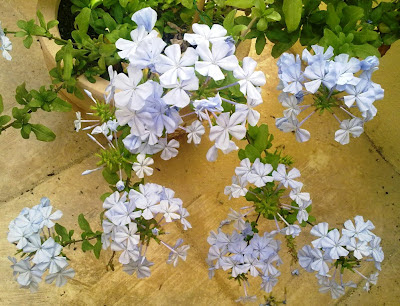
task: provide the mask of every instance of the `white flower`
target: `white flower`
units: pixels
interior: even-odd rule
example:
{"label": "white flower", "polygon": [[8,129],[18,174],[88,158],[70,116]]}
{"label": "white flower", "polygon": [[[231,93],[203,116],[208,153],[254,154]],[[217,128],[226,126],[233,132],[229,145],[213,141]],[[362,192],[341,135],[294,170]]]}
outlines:
{"label": "white flower", "polygon": [[145,154],[140,154],[138,155],[137,156],[137,162],[134,162],[132,168],[136,173],[136,175],[140,178],[144,178],[145,174],[147,176],[151,176],[153,173],[153,169],[149,166],[153,164],[154,164],[154,160],[150,157],[145,158]]}
{"label": "white flower", "polygon": [[28,257],[26,258],[21,260],[13,265],[14,272],[20,273],[19,274],[17,278],[17,282],[22,286],[28,286],[31,282],[40,283],[43,272],[38,269],[35,265],[31,266],[30,258]]}
{"label": "white flower", "polygon": [[159,206],[160,199],[158,195],[153,193],[146,196],[147,195],[138,195],[138,196],[134,198],[135,203],[138,208],[143,209],[142,215],[144,219],[149,220],[153,218],[155,216],[152,214],[156,214],[160,212],[160,204]]}
{"label": "white flower", "polygon": [[110,65],[108,68],[108,72],[110,80],[110,81],[105,90],[106,95],[107,93],[105,100],[107,104],[114,98],[115,90],[115,80],[117,75],[118,75],[117,71],[114,71],[112,66]]}
{"label": "white flower", "polygon": [[68,266],[67,266],[55,273],[48,274],[45,279],[45,282],[50,284],[51,283],[55,280],[55,282],[56,286],[60,287],[64,286],[67,282],[69,278],[73,278],[75,276],[75,272],[72,268],[68,268]]}
{"label": "white flower", "polygon": [[330,280],[328,281],[323,283],[319,289],[319,292],[324,293],[330,292],[333,299],[337,299],[345,294],[345,290],[344,287],[336,283],[335,280]]}
{"label": "white flower", "polygon": [[152,39],[147,39],[141,42],[140,47],[141,48],[137,48],[135,53],[131,53],[129,59],[131,65],[140,69],[149,68],[152,72],[156,72],[155,65],[158,61],[161,54],[166,45],[166,44],[161,38],[157,37],[153,37]]}
{"label": "white flower", "polygon": [[189,47],[181,57],[181,49],[178,44],[174,44],[167,47],[164,51],[166,55],[160,55],[159,59],[155,65],[156,69],[158,73],[162,74],[160,78],[161,83],[168,84],[172,84],[176,82],[178,78],[182,80],[187,80],[192,78],[195,74],[193,66],[198,59],[197,53],[194,48]]}
{"label": "white flower", "polygon": [[147,7],[138,11],[133,14],[131,19],[138,25],[138,27],[142,26],[149,32],[153,29],[157,20],[157,15],[156,11],[149,7]]}
{"label": "white flower", "polygon": [[158,32],[154,30],[149,33],[146,30],[143,26],[139,26],[139,27],[133,30],[130,34],[132,41],[121,38],[118,39],[115,44],[116,48],[120,50],[118,53],[119,56],[124,59],[128,59],[134,54],[141,43],[142,42],[146,40],[152,39],[158,36]]}
{"label": "white flower", "polygon": [[[208,151],[206,155],[206,157],[209,162],[215,162],[218,156],[218,151],[219,147],[217,143],[211,147]],[[233,151],[239,149],[235,143],[236,142],[234,142],[230,140],[228,144],[228,148],[226,149],[222,149],[222,151],[224,154],[228,154]]]}
{"label": "white flower", "polygon": [[7,52],[12,50],[12,44],[8,37],[6,37],[3,30],[1,26],[1,21],[0,23],[0,51],[2,51],[2,55],[6,60],[11,61],[12,58],[11,55]]}
{"label": "white flower", "polygon": [[310,233],[315,236],[319,237],[321,237],[317,239],[312,241],[312,245],[316,248],[320,248],[322,247],[321,242],[327,235],[328,234],[328,230],[329,224],[325,222],[321,223],[320,223],[312,227]]}
{"label": "white flower", "polygon": [[120,193],[117,191],[114,192],[114,193],[107,197],[103,203],[103,208],[105,209],[109,209],[113,207],[118,204],[124,204],[126,201],[127,197],[127,193],[125,191],[120,197]]}
{"label": "white flower", "polygon": [[354,118],[350,120],[349,119],[343,120],[340,124],[340,129],[335,132],[335,140],[343,145],[348,144],[350,139],[350,134],[354,137],[358,137],[364,132],[363,125],[363,121],[359,118]]}
{"label": "white flower", "polygon": [[115,79],[115,87],[120,90],[120,91],[115,94],[115,100],[116,106],[120,108],[125,107],[132,111],[139,110],[145,105],[145,99],[151,95],[152,91],[152,87],[151,83],[147,82],[139,85],[139,84],[143,77],[143,74],[141,70],[133,67],[134,66],[128,66],[128,76],[123,73],[118,74]]}
{"label": "white flower", "polygon": [[261,288],[268,293],[270,293],[275,285],[278,283],[278,279],[277,278],[280,274],[279,270],[276,275],[266,275],[262,276],[263,281],[261,285]]}
{"label": "white flower", "polygon": [[234,77],[239,80],[238,82],[240,86],[240,91],[249,98],[259,100],[262,98],[259,92],[256,88],[256,86],[262,86],[266,84],[265,74],[261,71],[254,71],[257,65],[256,61],[249,57],[245,57],[243,60],[243,68],[238,65],[233,72]]}
{"label": "white flower", "polygon": [[198,45],[204,43],[214,43],[224,41],[226,38],[227,31],[222,25],[214,24],[211,28],[204,24],[200,24],[196,23],[191,26],[194,33],[195,34],[187,33],[184,34],[184,40],[188,41],[192,45]]}
{"label": "white flower", "polygon": [[286,235],[288,236],[292,236],[294,238],[300,234],[301,232],[301,230],[299,226],[297,225],[288,225],[288,226],[282,229],[281,232]]}
{"label": "white flower", "polygon": [[126,246],[128,250],[135,250],[140,240],[140,235],[135,233],[137,233],[137,224],[132,222],[131,222],[124,226],[118,226],[115,231],[114,239],[117,243],[122,244],[123,242]]}
{"label": "white flower", "polygon": [[312,250],[311,246],[307,245],[306,244],[298,253],[298,258],[300,266],[304,268],[307,272],[313,272],[313,268],[312,270],[311,265],[313,263],[315,258],[312,252]]}
{"label": "white flower", "polygon": [[225,187],[224,192],[225,195],[229,195],[229,200],[232,196],[234,198],[238,198],[242,196],[245,196],[247,192],[247,189],[245,188],[247,184],[247,181],[242,178],[239,178],[235,176],[233,176],[232,179],[232,185],[228,186]]}
{"label": "white flower", "polygon": [[249,179],[248,179],[251,174],[252,170],[252,166],[250,162],[249,158],[246,158],[240,161],[240,167],[236,167],[235,169],[235,173],[238,177],[243,179],[245,181],[249,181]]}
{"label": "white flower", "polygon": [[221,150],[229,149],[229,141],[230,143],[229,134],[239,140],[245,137],[246,129],[243,123],[245,120],[245,116],[242,112],[232,114],[232,116],[227,112],[220,114],[216,119],[217,126],[212,126],[210,130],[209,136],[211,141],[215,141],[218,146]]}
{"label": "white flower", "polygon": [[327,236],[321,240],[321,246],[326,249],[332,259],[339,259],[340,256],[346,256],[349,252],[342,246],[346,246],[348,243],[348,238],[345,236],[340,237],[340,232],[336,229],[331,230],[333,231],[328,232]]}
{"label": "white flower", "polygon": [[320,274],[318,275],[326,276],[326,275],[329,270],[329,268],[326,262],[326,259],[323,254],[319,249],[312,249],[311,251],[311,255],[314,257],[313,261],[310,266],[313,270],[318,272]]}
{"label": "white flower", "polygon": [[111,246],[111,250],[116,251],[122,251],[122,252],[119,257],[119,262],[123,264],[127,264],[132,260],[137,260],[139,256],[139,249],[137,248],[128,248],[128,247],[125,243],[120,244],[114,241],[112,241]]}
{"label": "white flower", "polygon": [[238,212],[237,212],[231,208],[230,207],[230,212],[228,215],[228,219],[231,219],[229,220],[234,221],[234,226],[237,230],[241,231],[245,229],[245,221],[243,217],[245,216]]}
{"label": "white flower", "polygon": [[275,181],[277,181],[284,185],[285,188],[289,187],[293,189],[294,188],[300,188],[304,185],[302,183],[294,180],[295,178],[300,177],[300,172],[299,170],[295,168],[291,169],[287,174],[286,171],[286,166],[282,164],[278,164],[277,170],[272,172],[272,175]]}
{"label": "white flower", "polygon": [[301,223],[308,220],[309,215],[306,209],[307,209],[307,207],[311,205],[312,201],[311,200],[309,201],[302,201],[299,205],[298,203],[299,209],[299,210],[297,214],[297,219],[299,223]]}
{"label": "white flower", "polygon": [[105,215],[113,224],[122,226],[128,224],[133,220],[141,216],[141,212],[139,211],[135,211],[136,207],[134,203],[132,202],[119,202],[119,203],[113,206],[112,208],[105,212]]}
{"label": "white flower", "polygon": [[162,82],[161,85],[165,88],[172,88],[167,94],[163,96],[163,100],[164,100],[166,104],[182,108],[186,106],[190,103],[190,98],[187,91],[194,90],[198,90],[199,86],[199,81],[197,77],[193,76],[192,78],[184,80],[178,79],[173,83],[166,83]]}
{"label": "white flower", "polygon": [[179,245],[184,242],[180,238],[174,248],[175,250],[170,252],[167,262],[167,264],[173,264],[174,267],[176,267],[178,263],[179,258],[183,260],[184,261],[186,261],[187,253],[190,248],[190,246],[188,245],[184,245],[177,247]]}
{"label": "white flower", "polygon": [[349,242],[346,246],[347,249],[354,252],[354,256],[359,260],[363,258],[363,256],[368,256],[371,254],[371,250],[369,246],[367,241],[358,241],[354,238],[351,238]]}
{"label": "white flower", "polygon": [[235,107],[236,112],[245,112],[246,114],[246,119],[251,126],[255,126],[258,122],[260,118],[260,113],[257,111],[253,109],[253,108],[264,102],[260,99],[252,99],[248,97],[247,100],[247,104],[236,104]]}
{"label": "white flower", "polygon": [[282,102],[282,106],[283,106],[286,108],[283,113],[285,118],[290,118],[293,120],[295,120],[297,116],[301,111],[301,110],[298,104],[299,103],[296,97],[292,95],[286,95]]}
{"label": "white flower", "polygon": [[138,279],[146,278],[150,276],[151,272],[149,267],[150,267],[155,264],[152,262],[147,261],[146,257],[139,256],[137,260],[131,260],[128,264],[124,264],[123,267],[123,271],[130,275],[134,273],[136,273]]}
{"label": "white flower", "polygon": [[177,156],[178,152],[177,147],[178,149],[180,145],[178,141],[174,139],[170,140],[167,145],[167,139],[165,138],[161,138],[158,143],[162,148],[161,158],[164,160],[169,160],[172,158]]}
{"label": "white flower", "polygon": [[47,262],[52,256],[56,244],[53,238],[51,237],[46,240],[42,245],[41,240],[41,239],[39,234],[36,234],[29,237],[29,243],[23,248],[24,252],[27,253],[35,252],[35,254],[32,260],[33,263],[38,264],[45,261]]}
{"label": "white flower", "polygon": [[49,228],[53,227],[56,224],[52,221],[58,220],[62,217],[63,213],[59,210],[58,210],[51,214],[53,206],[47,206],[45,207],[41,207],[40,210],[41,214],[42,212],[43,220],[41,226],[41,227],[45,226]]}
{"label": "white flower", "polygon": [[287,118],[283,117],[284,118],[277,118],[276,120],[276,124],[277,128],[284,132],[295,132],[295,136],[297,141],[300,142],[305,142],[309,140],[310,138],[310,134],[307,130],[299,128],[301,127],[301,123],[299,123],[297,119],[292,119],[291,117]]}
{"label": "white flower", "polygon": [[355,222],[355,227],[351,220],[347,220],[344,224],[345,229],[342,229],[342,234],[350,238],[354,237],[355,238],[359,239],[361,241],[365,241],[370,242],[374,237],[370,230],[372,230],[375,228],[371,221],[367,220],[369,221],[364,222],[364,220],[362,216],[357,216],[354,218]]}
{"label": "white flower", "polygon": [[186,130],[188,134],[187,136],[188,138],[187,143],[191,143],[193,140],[193,142],[195,145],[200,144],[202,135],[206,134],[205,133],[205,129],[201,122],[199,120],[195,120],[190,125],[186,127]]}
{"label": "white flower", "polygon": [[257,158],[254,162],[252,166],[252,170],[250,174],[248,176],[248,180],[250,183],[254,183],[256,187],[262,187],[266,185],[266,183],[275,181],[273,177],[268,175],[272,172],[273,168],[270,164],[265,164],[261,162],[259,158]]}
{"label": "white flower", "polygon": [[164,214],[164,219],[165,217],[166,222],[172,222],[172,219],[180,219],[180,215],[176,212],[178,212],[180,207],[177,205],[166,200],[161,200],[160,203],[159,208],[159,212]]}
{"label": "white flower", "polygon": [[118,191],[121,191],[125,189],[125,183],[121,180],[120,180],[116,183],[116,187]]}
{"label": "white flower", "polygon": [[225,79],[225,77],[221,69],[232,71],[238,66],[238,61],[235,55],[230,55],[231,49],[229,45],[223,41],[219,43],[213,43],[211,51],[208,45],[203,43],[199,45],[196,49],[202,61],[196,61],[195,66],[195,70],[199,73],[204,76],[209,76],[216,81]]}
{"label": "white flower", "polygon": [[301,192],[301,188],[296,188],[291,190],[289,195],[291,199],[297,203],[299,205],[303,202],[310,201],[310,195],[309,193]]}
{"label": "white flower", "polygon": [[18,249],[22,249],[28,244],[28,240],[27,238],[32,235],[32,233],[29,229],[23,228],[17,226],[13,226],[9,228],[9,231],[7,236],[7,240],[11,243],[17,243],[17,247]]}

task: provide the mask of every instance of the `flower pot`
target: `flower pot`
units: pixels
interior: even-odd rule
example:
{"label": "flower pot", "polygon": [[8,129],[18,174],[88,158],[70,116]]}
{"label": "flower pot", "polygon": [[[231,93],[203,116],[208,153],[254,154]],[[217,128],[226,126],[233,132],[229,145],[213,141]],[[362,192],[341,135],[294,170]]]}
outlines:
{"label": "flower pot", "polygon": [[[90,91],[96,99],[104,99],[104,95],[105,89],[108,85],[108,81],[97,76],[95,78],[97,83],[91,83],[83,76],[78,77],[77,87],[83,92],[83,89]],[[56,67],[55,55],[62,48],[53,41],[43,37],[40,37],[39,39],[43,53],[45,62],[49,70]],[[37,9],[41,11],[46,21],[57,20],[60,0],[38,0]],[[89,111],[91,105],[93,105],[93,101],[84,94],[84,99],[79,99],[73,94],[68,93],[64,88],[59,92],[64,98],[84,111]],[[54,36],[60,37],[58,27],[53,27],[50,31]]]}

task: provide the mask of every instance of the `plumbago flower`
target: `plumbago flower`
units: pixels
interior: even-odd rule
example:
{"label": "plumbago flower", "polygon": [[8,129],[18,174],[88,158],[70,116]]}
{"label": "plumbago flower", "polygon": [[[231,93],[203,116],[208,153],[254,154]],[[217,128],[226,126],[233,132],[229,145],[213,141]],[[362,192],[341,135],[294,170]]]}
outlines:
{"label": "plumbago flower", "polygon": [[[54,211],[48,198],[42,198],[39,204],[31,208],[25,207],[15,219],[11,221],[8,228],[9,230],[7,237],[8,241],[16,246],[17,252],[22,257],[19,261],[13,257],[8,257],[12,263],[13,275],[21,288],[28,289],[32,292],[37,292],[39,284],[46,273],[45,280],[46,283],[54,283],[59,287],[65,285],[68,279],[73,278],[75,274],[74,270],[70,268],[66,257],[63,253],[63,247],[70,245],[62,240],[59,234],[59,226],[55,221],[59,220],[63,215],[60,210]],[[73,233],[64,232],[63,235],[70,239]]]}
{"label": "plumbago flower", "polygon": [[[335,140],[343,145],[349,143],[351,137],[359,137],[364,131],[364,124],[375,117],[377,110],[373,103],[384,98],[384,91],[379,84],[372,82],[372,73],[378,69],[379,61],[377,57],[371,55],[363,60],[351,58],[346,54],[341,54],[333,58],[333,47],[325,49],[315,44],[312,48],[314,55],[304,49],[301,62],[299,55],[284,53],[277,62],[280,82],[278,89],[282,90],[279,100],[285,108],[284,117],[276,119],[276,125],[282,132],[294,132],[297,141],[304,142],[310,140],[310,133],[301,127],[316,111],[321,114],[325,111],[330,112],[339,124],[339,128],[335,133]],[[305,95],[313,95],[313,102],[309,104],[303,104]],[[307,109],[313,110],[301,121],[298,116]],[[302,60],[306,68],[302,70]]]}
{"label": "plumbago flower", "polygon": [[[323,293],[330,292],[333,299],[341,297],[345,292],[345,287],[358,287],[354,282],[343,283],[343,272],[347,269],[359,275],[366,280],[364,290],[369,291],[372,284],[376,285],[379,272],[372,273],[370,276],[365,276],[359,271],[362,263],[369,262],[373,262],[377,270],[381,271],[381,263],[384,259],[384,255],[381,245],[380,247],[381,238],[370,232],[375,228],[373,224],[370,220],[364,221],[363,216],[355,216],[354,221],[350,220],[346,220],[340,234],[339,229],[334,228],[329,229],[328,223],[319,223],[312,228],[310,233],[318,238],[312,242],[312,246],[307,245],[302,248],[298,253],[299,264],[308,272],[316,272],[316,276],[320,287],[319,291]],[[336,278],[339,273],[339,279]],[[330,270],[334,270],[332,274]]]}
{"label": "plumbago flower", "polygon": [[[260,71],[255,71],[257,63],[250,58],[245,58],[241,66],[235,55],[235,46],[231,38],[226,36],[226,30],[220,26],[193,25],[194,34],[185,34],[185,38],[193,47],[184,48],[177,44],[167,45],[153,28],[155,12],[150,8],[136,12],[132,18],[139,26],[132,33],[132,42],[119,38],[116,45],[120,50],[120,56],[128,60],[127,73],[116,73],[109,67],[110,83],[107,89],[106,104],[94,100],[94,112],[88,113],[101,119],[84,120],[80,113],[75,123],[77,130],[81,129],[83,122],[92,124],[82,130],[102,128],[100,132],[111,140],[116,129],[122,142],[118,149],[114,146],[125,159],[135,158],[138,154],[152,155],[161,152],[161,158],[170,159],[178,154],[179,142],[170,142],[171,134],[180,131],[186,132],[188,141],[198,145],[205,132],[204,122],[210,129],[209,139],[215,143],[206,156],[208,160],[215,161],[219,149],[225,154],[238,149],[232,139],[241,139],[245,136],[246,124],[256,125],[261,115],[253,108],[262,103],[260,86],[265,85],[265,75]],[[197,119],[188,122],[187,118],[192,118],[197,115]],[[115,130],[110,129],[109,122],[113,124]],[[184,116],[180,113],[185,108]]]}
{"label": "plumbago flower", "polygon": [[[245,296],[238,299],[238,301],[251,301],[257,297],[248,296],[249,283],[248,279],[249,275],[262,278],[261,288],[269,294],[277,283],[280,272],[277,268],[282,262],[279,255],[281,241],[276,239],[280,234],[285,238],[289,252],[297,261],[294,238],[301,233],[302,228],[316,219],[309,215],[311,208],[311,201],[309,193],[301,192],[303,185],[298,179],[301,173],[295,168],[289,168],[292,162],[289,157],[282,157],[280,152],[271,153],[267,151],[272,145],[273,138],[266,125],[249,127],[246,136],[249,143],[244,150],[239,150],[240,165],[235,170],[235,175],[232,180],[232,185],[225,187],[225,194],[231,197],[238,198],[243,197],[254,205],[243,207],[244,213],[231,210],[227,220],[222,221],[217,232],[212,231],[208,240],[210,247],[207,260],[211,278],[217,269],[228,270],[232,278],[243,284]],[[273,220],[276,229],[270,232],[259,233],[259,220],[261,216],[269,220]],[[229,234],[222,231],[223,226],[233,223],[234,230]],[[258,216],[252,221],[253,215]]]}
{"label": "plumbago flower", "polygon": [[171,246],[160,238],[167,233],[164,229],[164,225],[173,222],[180,222],[185,230],[192,227],[186,219],[189,215],[186,209],[182,205],[182,201],[178,198],[174,198],[175,193],[173,190],[156,184],[148,183],[146,184],[136,184],[136,187],[122,193],[116,191],[104,199],[103,208],[105,209],[104,218],[102,222],[103,232],[101,238],[103,249],[111,248],[115,253],[120,251],[118,260],[123,266],[123,270],[131,275],[136,273],[137,278],[145,278],[151,276],[150,268],[154,263],[147,260],[147,248],[151,240],[154,240],[168,249],[170,252],[167,263],[173,262],[174,268],[177,264],[179,259],[186,260],[187,251],[190,247],[187,245],[181,245],[184,241],[179,238],[179,245]]}
{"label": "plumbago flower", "polygon": [[2,53],[2,55],[6,60],[11,61],[12,58],[8,51],[11,51],[12,49],[12,44],[10,40],[5,34],[2,27],[1,26],[1,21],[0,23],[0,50]]}

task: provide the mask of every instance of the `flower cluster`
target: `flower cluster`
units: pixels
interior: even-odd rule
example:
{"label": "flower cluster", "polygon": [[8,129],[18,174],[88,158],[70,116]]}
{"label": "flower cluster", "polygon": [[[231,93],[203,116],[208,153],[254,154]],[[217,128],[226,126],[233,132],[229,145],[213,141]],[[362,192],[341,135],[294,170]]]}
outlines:
{"label": "flower cluster", "polygon": [[[261,288],[269,293],[277,283],[280,273],[276,267],[282,264],[279,254],[281,241],[273,238],[281,233],[286,241],[289,253],[297,260],[294,239],[301,234],[301,227],[303,227],[316,219],[309,215],[311,208],[310,194],[301,191],[303,184],[298,180],[300,173],[298,169],[288,167],[292,162],[288,156],[283,157],[276,151],[272,153],[268,152],[273,138],[266,125],[250,127],[246,135],[249,144],[243,149],[239,151],[240,166],[235,169],[235,175],[232,179],[232,185],[225,187],[224,193],[230,197],[238,198],[243,197],[254,204],[241,208],[247,210],[243,213],[232,210],[227,219],[222,221],[217,233],[213,231],[208,239],[210,246],[207,260],[211,277],[216,269],[229,270],[232,278],[243,284],[245,295],[237,301],[254,301],[256,296],[248,296],[247,291],[249,274],[255,277],[260,276],[262,280]],[[259,227],[260,217],[273,221],[276,228],[272,231],[259,234]],[[234,231],[230,234],[225,234],[221,227],[233,223]],[[250,221],[255,213],[255,220]],[[297,220],[300,225],[294,224]]]}
{"label": "flower cluster", "polygon": [[[274,239],[278,231],[274,231],[270,233],[266,232],[262,235],[253,232],[252,226],[249,222],[244,220],[249,212],[242,214],[231,209],[228,219],[221,222],[217,232],[212,231],[207,240],[211,246],[208,253],[207,262],[209,266],[209,275],[210,279],[214,276],[215,270],[221,269],[228,271],[231,277],[243,284],[245,296],[240,298],[238,301],[246,301],[255,300],[257,296],[248,296],[247,288],[249,287],[248,276],[249,274],[254,277],[261,277],[262,281],[261,288],[268,293],[272,291],[273,287],[277,284],[280,273],[277,268],[282,262],[278,254],[280,247],[281,241]],[[231,235],[222,231],[222,227],[233,223],[234,229]]]}
{"label": "flower cluster", "polygon": [[75,271],[69,267],[66,257],[62,253],[63,246],[55,241],[52,236],[54,236],[54,221],[59,220],[62,216],[62,212],[58,210],[54,212],[52,207],[48,198],[42,198],[39,204],[31,208],[25,208],[20,212],[19,216],[10,222],[7,240],[16,245],[17,253],[21,253],[22,259],[18,262],[16,258],[9,257],[12,263],[13,274],[22,288],[29,289],[33,292],[38,291],[38,284],[48,269],[48,273],[45,279],[45,283],[51,283],[55,281],[56,286],[60,287],[66,284],[68,279],[74,277]]}
{"label": "flower cluster", "polygon": [[[298,256],[300,265],[308,272],[315,272],[320,286],[320,292],[330,292],[333,299],[337,299],[345,293],[345,287],[357,287],[354,282],[343,283],[343,271],[347,269],[358,274],[367,281],[363,289],[369,291],[371,285],[376,285],[379,272],[373,273],[368,278],[356,269],[360,267],[362,262],[374,262],[376,270],[381,270],[381,263],[384,258],[384,254],[380,245],[381,238],[371,232],[375,227],[371,221],[364,221],[363,216],[356,216],[353,224],[352,220],[347,220],[344,224],[341,235],[338,229],[329,229],[328,223],[319,223],[312,228],[311,234],[319,238],[311,242],[313,247],[306,245],[299,251]],[[338,271],[340,274],[338,283],[336,280],[336,275]],[[332,275],[327,274],[334,268],[334,271]]]}
{"label": "flower cluster", "polygon": [[[293,214],[297,220],[301,224],[308,221],[311,206],[310,194],[305,192],[301,192],[303,184],[296,179],[300,176],[300,171],[293,167],[289,172],[284,164],[278,164],[275,171],[271,164],[261,162],[259,157],[252,164],[248,157],[240,161],[240,166],[235,169],[236,176],[232,176],[232,185],[225,187],[224,193],[230,197],[238,198],[243,196],[247,199],[255,200],[256,211],[268,215],[272,214],[274,219],[283,221],[286,227],[280,229],[277,223],[277,230],[282,233],[294,237],[299,235],[301,231],[300,227],[293,223]],[[290,223],[281,215],[280,210],[284,211],[285,216],[288,212],[292,213]],[[289,205],[281,202],[288,198],[292,199]],[[250,191],[246,188],[249,183],[255,185],[255,188],[250,187]],[[284,195],[285,188],[291,188],[289,194]],[[261,199],[268,199],[270,203],[264,203]]]}
{"label": "flower cluster", "polygon": [[[219,150],[226,153],[239,149],[231,138],[241,140],[246,134],[246,122],[253,126],[258,122],[260,114],[253,108],[262,103],[260,86],[265,85],[265,75],[260,71],[255,71],[257,63],[249,57],[244,58],[241,67],[235,55],[235,44],[222,26],[214,25],[210,28],[206,25],[193,24],[193,34],[185,34],[184,39],[193,46],[187,48],[187,43],[167,45],[153,28],[157,17],[155,12],[149,7],[135,13],[132,18],[138,26],[131,34],[132,40],[119,39],[116,43],[120,56],[128,61],[127,74],[114,72],[110,67],[110,83],[107,89],[106,102],[115,104],[115,114],[89,128],[101,126],[100,132],[106,135],[111,128],[106,122],[116,119],[119,130],[125,130],[123,144],[131,154],[155,154],[162,151],[161,158],[169,159],[178,155],[179,142],[175,140],[168,141],[168,136],[179,130],[186,131],[188,143],[199,144],[205,131],[202,121],[206,121],[210,127],[209,139],[215,143],[207,154],[208,160],[215,161]],[[183,120],[197,116],[196,120],[185,126]],[[79,129],[82,120],[79,114],[76,125]]]}
{"label": "flower cluster", "polygon": [[[358,137],[364,132],[364,124],[376,115],[377,110],[373,103],[377,100],[383,99],[384,91],[379,84],[372,82],[372,73],[378,69],[379,61],[377,57],[370,56],[363,60],[351,57],[347,54],[341,54],[333,58],[333,48],[329,47],[326,51],[321,46],[313,45],[314,56],[306,48],[302,55],[302,62],[299,55],[284,53],[277,62],[280,82],[278,89],[282,90],[279,100],[285,108],[284,117],[276,119],[276,125],[282,132],[294,132],[297,141],[304,142],[309,140],[311,134],[306,130],[301,128],[305,121],[316,112],[329,111],[339,123],[340,127],[335,134],[335,140],[343,145],[349,143],[350,136]],[[315,109],[302,120],[298,119],[299,114],[310,107]],[[302,104],[304,97],[309,94],[313,94],[314,99],[312,104]],[[358,109],[361,116],[353,114],[352,109]],[[342,115],[346,116],[342,121],[338,118]],[[336,108],[341,114],[335,113]],[[301,64],[305,65],[304,70]]]}
{"label": "flower cluster", "polygon": [[138,278],[143,278],[151,276],[149,267],[154,264],[146,259],[146,251],[151,239],[155,240],[168,248],[171,252],[170,256],[167,262],[176,266],[179,258],[186,261],[186,256],[189,246],[185,245],[179,246],[184,241],[180,239],[175,247],[172,247],[160,239],[160,236],[166,234],[162,226],[166,224],[175,221],[179,221],[185,230],[192,227],[186,219],[189,215],[188,211],[183,207],[181,199],[173,197],[175,194],[173,190],[156,184],[149,183],[144,185],[139,185],[137,189],[131,189],[128,194],[126,191],[121,194],[117,191],[105,199],[103,206],[105,210],[104,217],[102,224],[104,231],[101,238],[103,249],[111,248],[115,253],[121,251],[119,258],[119,262],[123,265],[123,270],[129,274],[136,273]]}

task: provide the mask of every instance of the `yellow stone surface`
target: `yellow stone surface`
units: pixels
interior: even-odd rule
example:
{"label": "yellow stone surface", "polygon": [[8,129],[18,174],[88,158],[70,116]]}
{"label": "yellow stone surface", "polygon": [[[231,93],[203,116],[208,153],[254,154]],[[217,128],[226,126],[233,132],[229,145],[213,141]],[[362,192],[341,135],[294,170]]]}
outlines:
{"label": "yellow stone surface", "polygon": [[[210,230],[216,229],[220,221],[226,217],[230,207],[237,208],[248,204],[242,200],[229,200],[223,193],[224,186],[228,184],[238,161],[236,154],[220,155],[216,163],[208,163],[204,157],[211,144],[205,139],[197,148],[182,139],[178,157],[168,162],[155,158],[157,170],[151,180],[174,189],[189,211],[193,229],[183,232],[180,226],[170,225],[167,241],[173,243],[180,236],[191,246],[187,262],[180,262],[177,268],[164,264],[169,252],[163,247],[152,244],[149,260],[155,262],[150,279],[139,280],[124,273],[118,264],[115,272],[105,270],[111,251],[102,252],[100,260],[73,247],[66,251],[76,272],[76,277],[61,288],[41,283],[39,292],[34,294],[21,290],[13,279],[7,256],[14,254],[15,248],[6,241],[7,225],[23,207],[37,204],[42,196],[48,196],[56,208],[64,212],[62,223],[68,228],[77,228],[77,215],[83,212],[93,226],[100,228],[98,216],[101,210],[100,194],[109,190],[100,173],[80,177],[82,170],[93,168],[97,160],[92,156],[96,149],[83,133],[74,133],[73,126],[74,113],[33,114],[33,122],[44,122],[57,133],[56,141],[48,144],[33,140],[22,140],[16,131],[9,130],[0,136],[0,271],[0,305],[233,305],[243,291],[222,271],[218,271],[214,280],[208,280],[205,260],[208,250],[206,239]],[[361,215],[373,221],[376,227],[375,233],[381,237],[385,257],[378,283],[369,294],[362,291],[363,283],[359,277],[347,272],[345,278],[362,284],[359,288],[350,290],[338,301],[332,301],[328,295],[319,293],[315,276],[300,270],[300,276],[291,276],[290,271],[299,266],[291,264],[289,255],[283,255],[282,275],[273,293],[279,301],[284,297],[285,290],[288,305],[399,305],[400,297],[398,278],[400,271],[400,237],[399,220],[400,212],[398,119],[400,113],[397,98],[400,93],[398,78],[398,42],[382,60],[377,82],[386,90],[384,101],[377,101],[378,116],[367,124],[367,132],[344,147],[332,140],[338,123],[329,115],[315,116],[306,124],[311,133],[311,140],[304,144],[295,143],[293,135],[281,133],[274,126],[274,117],[281,117],[283,109],[277,101],[277,67],[268,47],[260,57],[252,54],[260,63],[260,67],[267,75],[268,83],[263,89],[264,104],[259,108],[262,114],[260,122],[267,123],[275,137],[274,144],[295,159],[295,165],[301,172],[305,190],[311,193],[313,201],[313,215],[333,226],[342,224],[346,219]],[[31,50],[26,50],[19,39],[13,38],[13,62],[0,61],[0,92],[4,98],[7,114],[15,104],[13,100],[14,88],[25,80],[28,88],[36,88],[49,81],[39,44],[34,43]],[[13,29],[17,19],[34,17],[36,1],[14,0],[1,0],[0,5],[0,19],[5,27]],[[251,279],[250,293],[262,297],[258,282]],[[297,242],[299,247],[311,241],[311,236],[305,233]],[[261,219],[262,227],[270,230],[272,225]],[[366,274],[372,271],[370,266],[361,270]],[[284,245],[281,254],[287,249]]]}

